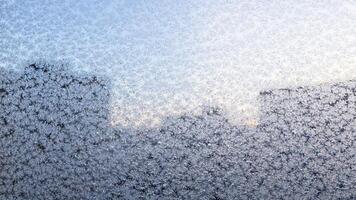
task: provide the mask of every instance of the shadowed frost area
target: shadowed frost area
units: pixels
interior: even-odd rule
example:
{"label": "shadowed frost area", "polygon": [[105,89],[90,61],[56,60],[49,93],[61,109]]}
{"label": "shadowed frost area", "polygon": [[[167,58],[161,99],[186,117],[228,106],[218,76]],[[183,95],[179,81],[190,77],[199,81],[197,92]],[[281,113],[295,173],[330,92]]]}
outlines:
{"label": "shadowed frost area", "polygon": [[232,125],[221,110],[217,108],[209,108],[195,116],[188,114],[166,119],[162,125],[154,129],[126,129],[120,126],[111,126],[109,118],[110,83],[101,77],[85,74],[74,74],[61,65],[37,64],[26,66],[24,72],[0,71],[0,200],[45,199],[158,199],[166,200],[179,199],[212,199],[216,200],[255,199],[356,199],[356,80],[315,86],[270,90],[262,92],[259,96],[261,107],[261,120],[259,125],[254,128]]}
{"label": "shadowed frost area", "polygon": [[0,67],[20,70],[35,61],[41,60],[69,62],[74,70],[103,74],[113,81],[112,123],[130,126],[153,126],[159,124],[164,117],[189,112],[199,113],[202,105],[218,106],[225,110],[230,121],[238,123],[255,125],[258,120],[257,98],[259,91],[269,88],[276,88],[348,80],[356,77],[356,2],[351,0],[311,1],[307,0],[295,1],[207,1],[203,0],[193,1],[108,1],[80,0],[76,1],[10,0],[0,0]]}

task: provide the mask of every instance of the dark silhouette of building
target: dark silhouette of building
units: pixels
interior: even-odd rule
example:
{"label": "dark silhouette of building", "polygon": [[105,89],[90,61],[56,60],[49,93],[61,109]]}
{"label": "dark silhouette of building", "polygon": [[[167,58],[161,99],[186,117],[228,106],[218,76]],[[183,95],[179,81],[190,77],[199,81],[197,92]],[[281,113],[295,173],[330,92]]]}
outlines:
{"label": "dark silhouette of building", "polygon": [[259,131],[263,138],[263,145],[266,150],[265,162],[270,163],[269,167],[259,167],[268,172],[269,176],[267,180],[282,191],[281,194],[287,194],[298,199],[350,199],[355,198],[356,192],[354,185],[356,184],[356,142],[356,81],[349,81],[341,83],[273,90],[262,92],[260,97],[261,113]]}
{"label": "dark silhouette of building", "polygon": [[356,171],[355,150],[355,82],[348,82],[339,84],[270,91],[261,93],[261,102],[262,110],[261,123],[256,129],[232,126],[225,117],[223,112],[216,108],[208,108],[199,116],[185,115],[167,120],[160,128],[145,130],[126,130],[118,126],[114,127],[110,126],[110,83],[105,79],[93,75],[73,73],[64,66],[38,63],[26,67],[22,73],[0,71],[0,199],[339,199],[351,199],[356,197],[355,184]]}

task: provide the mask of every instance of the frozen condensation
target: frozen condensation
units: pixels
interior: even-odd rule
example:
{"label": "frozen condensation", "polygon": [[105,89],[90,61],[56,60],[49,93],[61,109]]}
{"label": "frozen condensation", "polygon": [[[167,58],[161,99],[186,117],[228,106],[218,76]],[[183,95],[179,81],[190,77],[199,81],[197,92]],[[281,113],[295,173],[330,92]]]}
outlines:
{"label": "frozen condensation", "polygon": [[198,112],[202,105],[218,106],[226,110],[229,121],[246,124],[256,124],[258,113],[258,93],[266,89],[349,80],[356,77],[356,2],[351,0],[302,1],[221,1],[200,0],[196,1],[145,1],[141,0],[129,1],[111,1],[79,0],[75,1],[13,0],[0,0],[0,67],[20,70],[32,63],[41,60],[69,63],[74,70],[87,71],[103,74],[113,80],[113,97],[111,102],[112,122],[132,126],[146,126],[157,125],[166,116],[177,115],[187,112]]}
{"label": "frozen condensation", "polygon": [[12,200],[39,199],[158,199],[166,200],[177,199],[321,199],[356,199],[356,81],[349,81],[311,86],[267,90],[260,93],[258,98],[261,109],[260,124],[255,127],[233,126],[220,109],[211,107],[196,116],[187,114],[167,119],[162,125],[154,129],[126,129],[120,126],[111,126],[109,114],[110,84],[105,78],[88,74],[79,74],[66,70],[66,66],[34,63],[26,67],[23,73],[17,73],[6,70],[0,72],[0,199]]}

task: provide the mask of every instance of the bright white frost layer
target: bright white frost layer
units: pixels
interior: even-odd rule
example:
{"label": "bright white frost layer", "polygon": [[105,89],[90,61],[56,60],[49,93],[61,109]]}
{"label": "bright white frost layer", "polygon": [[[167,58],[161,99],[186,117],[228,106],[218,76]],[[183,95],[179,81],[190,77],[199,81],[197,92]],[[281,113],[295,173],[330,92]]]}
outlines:
{"label": "bright white frost layer", "polygon": [[232,122],[254,123],[257,116],[257,96],[260,91],[269,88],[305,85],[351,79],[356,77],[356,2],[350,0],[306,1],[207,1],[203,0],[193,1],[102,1],[85,0],[71,1],[50,1],[36,0],[30,1],[0,0],[0,67],[18,69],[39,59],[67,61],[76,70],[85,70],[106,74],[114,81],[113,122],[135,126],[156,124],[165,116],[196,110],[201,105],[221,106],[228,114]]}

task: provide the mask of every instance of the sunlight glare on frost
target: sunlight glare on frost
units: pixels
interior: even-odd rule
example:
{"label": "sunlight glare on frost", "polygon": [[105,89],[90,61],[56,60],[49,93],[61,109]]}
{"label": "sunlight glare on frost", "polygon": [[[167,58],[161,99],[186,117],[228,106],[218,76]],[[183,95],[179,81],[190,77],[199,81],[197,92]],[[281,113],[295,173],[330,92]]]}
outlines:
{"label": "sunlight glare on frost", "polygon": [[207,105],[218,106],[224,109],[232,122],[246,124],[255,124],[258,114],[257,95],[264,89],[306,85],[352,79],[356,77],[356,1],[272,1],[266,2],[254,0],[250,1],[172,1],[157,2],[151,1],[97,1],[93,0],[65,1],[6,1],[0,6],[0,67],[19,69],[25,65],[40,59],[51,61],[62,60],[71,64],[74,70],[82,70],[103,74],[113,80],[113,123],[131,126],[150,126],[159,124],[164,117],[188,112],[199,113],[201,108]]}

